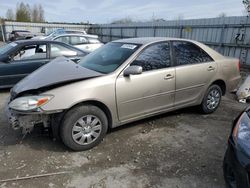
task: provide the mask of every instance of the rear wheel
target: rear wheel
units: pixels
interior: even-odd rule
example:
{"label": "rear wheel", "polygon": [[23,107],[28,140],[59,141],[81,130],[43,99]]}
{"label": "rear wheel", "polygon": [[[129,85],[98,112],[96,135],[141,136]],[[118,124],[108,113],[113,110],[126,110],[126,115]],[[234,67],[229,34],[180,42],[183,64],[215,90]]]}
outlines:
{"label": "rear wheel", "polygon": [[104,112],[99,108],[95,106],[91,105],[82,105],[84,106],[79,106],[72,109],[66,114],[63,120],[62,125],[60,129],[61,137],[64,144],[71,149],[76,151],[87,150],[99,144],[105,135],[107,131],[108,127],[108,121],[106,116]]}
{"label": "rear wheel", "polygon": [[222,91],[220,87],[217,85],[211,85],[208,89],[205,95],[201,104],[201,108],[203,113],[207,114],[212,113],[217,109],[220,103],[222,95]]}

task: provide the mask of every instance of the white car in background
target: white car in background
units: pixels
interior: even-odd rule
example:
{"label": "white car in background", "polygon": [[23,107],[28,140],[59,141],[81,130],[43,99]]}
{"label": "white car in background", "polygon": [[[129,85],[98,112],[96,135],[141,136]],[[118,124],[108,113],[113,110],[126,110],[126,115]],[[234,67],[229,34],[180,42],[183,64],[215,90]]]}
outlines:
{"label": "white car in background", "polygon": [[95,50],[103,45],[103,43],[99,40],[97,35],[93,35],[83,34],[84,35],[78,34],[64,34],[55,37],[50,40],[53,40],[63,42],[71,45],[85,51],[90,52],[94,51]]}
{"label": "white car in background", "polygon": [[44,36],[37,36],[32,38],[32,39],[36,39],[37,41],[37,39],[46,40],[50,40],[55,37],[60,35],[67,34],[87,34],[86,31],[82,30],[83,31],[77,30],[68,30],[62,29],[58,29],[54,31],[53,31],[48,34]]}

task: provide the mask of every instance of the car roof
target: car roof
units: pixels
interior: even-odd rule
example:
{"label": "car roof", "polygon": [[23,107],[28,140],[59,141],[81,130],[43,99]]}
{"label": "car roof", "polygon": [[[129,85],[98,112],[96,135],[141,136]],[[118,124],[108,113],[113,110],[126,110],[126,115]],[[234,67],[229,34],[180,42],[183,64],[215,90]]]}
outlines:
{"label": "car roof", "polygon": [[77,36],[81,37],[82,35],[82,37],[93,38],[97,39],[99,37],[97,35],[83,34],[77,34],[71,33],[73,34],[63,34],[53,37],[56,38],[66,36]]}
{"label": "car roof", "polygon": [[29,32],[31,31],[25,30],[14,30],[11,32]]}
{"label": "car roof", "polygon": [[121,39],[113,41],[114,42],[131,43],[135,44],[139,44],[144,45],[156,42],[165,41],[175,40],[184,41],[189,41],[196,42],[191,40],[185,39],[176,38],[160,37],[141,37],[139,38],[133,38]]}
{"label": "car roof", "polygon": [[20,40],[14,41],[14,43],[21,44],[31,44],[38,43],[36,44],[47,43],[61,43],[63,42],[48,40],[44,40],[36,39],[38,40],[34,39],[30,39],[26,40]]}
{"label": "car roof", "polygon": [[148,45],[152,43],[166,41],[180,41],[193,42],[191,43],[195,44],[200,47],[204,50],[214,59],[219,60],[224,58],[224,56],[214,50],[206,45],[197,41],[187,39],[177,38],[158,37],[157,37],[144,37],[140,38],[134,38],[122,39],[114,41],[112,42],[128,43],[144,45]]}
{"label": "car roof", "polygon": [[64,31],[74,32],[85,33],[87,32],[83,30],[70,30],[64,29]]}

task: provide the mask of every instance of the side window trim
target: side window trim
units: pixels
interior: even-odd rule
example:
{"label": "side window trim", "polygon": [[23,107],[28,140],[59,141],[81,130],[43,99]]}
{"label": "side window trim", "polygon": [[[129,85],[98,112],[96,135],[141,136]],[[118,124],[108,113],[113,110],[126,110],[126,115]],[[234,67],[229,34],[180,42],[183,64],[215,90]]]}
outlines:
{"label": "side window trim", "polygon": [[149,73],[149,72],[161,70],[166,69],[173,67],[174,63],[173,65],[173,60],[171,56],[172,56],[172,50],[171,41],[167,40],[165,41],[163,41],[155,42],[144,47],[135,57],[129,64],[127,67],[131,65],[146,49],[154,45],[160,44],[163,43],[167,43],[169,45],[170,51],[169,53],[170,57],[170,66],[163,68],[146,71],[143,71],[142,74],[145,73]]}
{"label": "side window trim", "polygon": [[23,49],[24,47],[34,45],[45,45],[46,47],[46,51],[47,49],[46,54],[46,58],[40,58],[28,59],[14,60],[8,61],[11,63],[17,62],[28,61],[28,62],[30,61],[48,59],[48,51],[49,53],[48,49],[49,51],[48,44],[46,43],[43,43],[39,44],[33,44],[23,45],[19,47],[11,53],[11,57],[12,56],[18,52],[19,51]]}

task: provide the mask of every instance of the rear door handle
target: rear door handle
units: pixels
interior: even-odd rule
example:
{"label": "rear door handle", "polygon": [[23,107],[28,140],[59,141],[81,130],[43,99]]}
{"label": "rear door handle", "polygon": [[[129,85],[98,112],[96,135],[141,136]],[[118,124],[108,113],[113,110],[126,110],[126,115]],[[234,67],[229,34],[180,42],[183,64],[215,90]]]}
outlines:
{"label": "rear door handle", "polygon": [[175,78],[173,77],[175,76],[171,74],[167,74],[164,78],[164,80],[167,80]]}
{"label": "rear door handle", "polygon": [[214,68],[216,67],[210,66],[206,69],[209,71],[212,71],[216,69]]}

